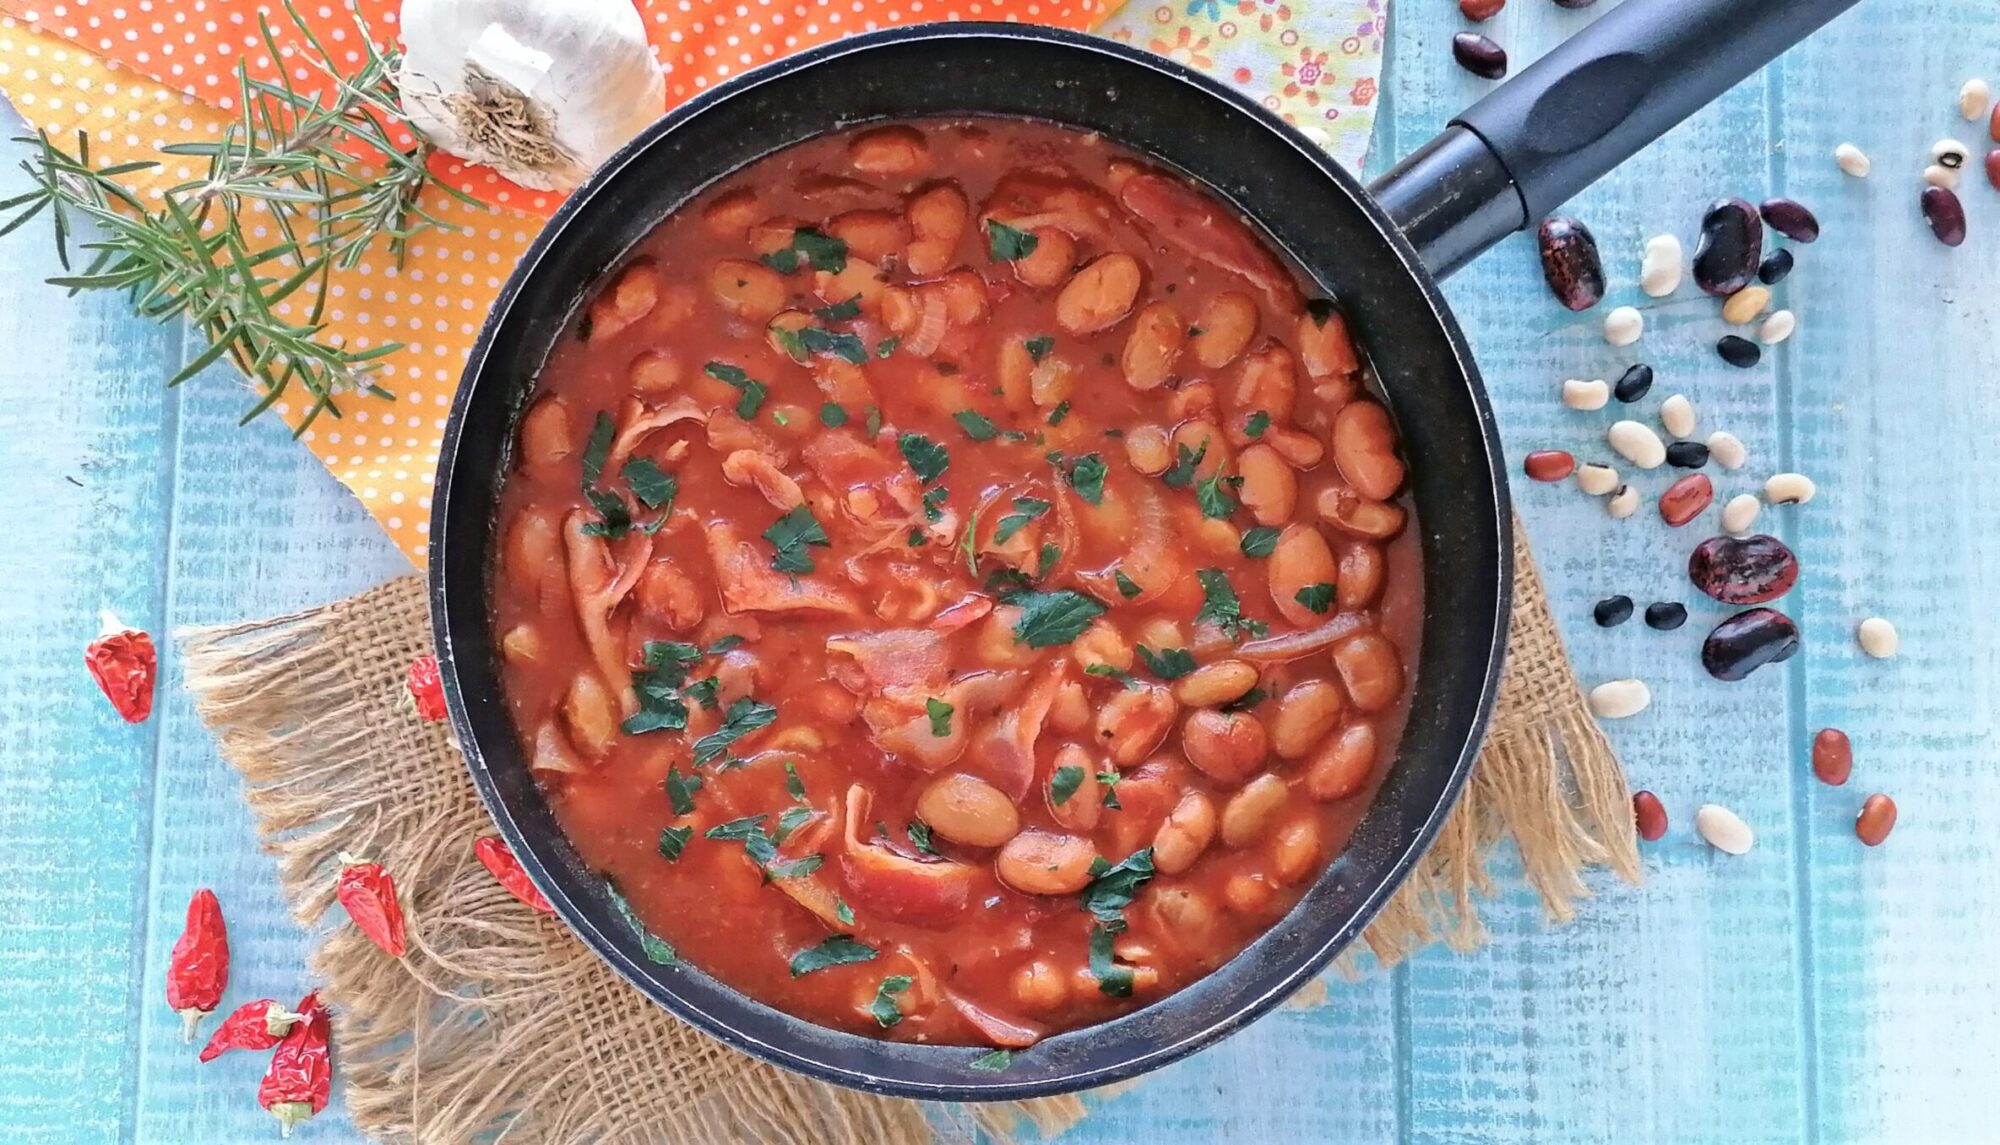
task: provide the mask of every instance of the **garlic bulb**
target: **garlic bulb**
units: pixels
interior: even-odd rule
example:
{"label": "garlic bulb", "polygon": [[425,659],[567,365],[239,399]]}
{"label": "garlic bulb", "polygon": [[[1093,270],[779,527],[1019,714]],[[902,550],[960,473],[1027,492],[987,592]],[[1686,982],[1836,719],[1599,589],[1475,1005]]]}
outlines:
{"label": "garlic bulb", "polygon": [[400,19],[405,52],[398,78],[404,112],[414,127],[442,151],[492,167],[524,187],[564,191],[576,186],[614,151],[662,113],[665,99],[664,76],[646,39],[643,20],[631,0],[404,0]]}

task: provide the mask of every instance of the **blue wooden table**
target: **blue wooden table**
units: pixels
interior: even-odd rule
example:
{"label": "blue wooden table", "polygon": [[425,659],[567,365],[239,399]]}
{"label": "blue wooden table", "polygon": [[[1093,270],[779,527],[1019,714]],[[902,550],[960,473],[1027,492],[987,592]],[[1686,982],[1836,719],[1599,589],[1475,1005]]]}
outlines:
{"label": "blue wooden table", "polygon": [[[1621,1142],[1982,1141],[2000,1139],[2000,972],[1995,836],[2000,819],[2000,518],[2000,193],[1968,179],[1972,239],[1953,253],[1933,243],[1916,213],[1917,173],[1940,135],[1986,146],[1952,111],[1959,83],[1982,70],[2000,82],[2000,26],[1989,0],[1870,0],[1575,203],[1604,246],[1617,302],[1634,301],[1640,244],[1663,229],[1687,236],[1709,198],[1785,193],[1811,203],[1826,227],[1778,298],[1801,316],[1800,334],[1755,371],[1735,371],[1715,359],[1716,307],[1688,292],[1650,311],[1647,338],[1629,353],[1606,347],[1594,316],[1570,317],[1543,292],[1529,240],[1516,238],[1449,284],[1491,385],[1512,456],[1547,445],[1598,457],[1611,412],[1579,415],[1555,401],[1562,378],[1608,376],[1641,357],[1659,370],[1644,416],[1675,391],[1749,444],[1751,466],[1719,478],[1719,501],[1784,468],[1812,474],[1820,497],[1767,519],[1801,554],[1807,572],[1788,604],[1808,633],[1805,653],[1740,685],[1710,682],[1694,651],[1723,609],[1693,600],[1680,567],[1696,536],[1670,534],[1650,512],[1620,523],[1571,487],[1516,485],[1577,662],[1587,682],[1638,674],[1653,683],[1654,707],[1610,729],[1636,783],[1661,793],[1677,822],[1672,835],[1647,849],[1645,888],[1604,881],[1573,924],[1551,929],[1525,891],[1489,904],[1492,942],[1471,956],[1432,951],[1393,973],[1332,986],[1329,1005],[1286,1012],[1098,1107],[1071,1141]],[[139,324],[113,299],[68,300],[36,281],[54,269],[45,231],[31,227],[0,244],[0,887],[0,1141],[263,1142],[274,1130],[252,1099],[261,1061],[247,1056],[196,1068],[161,997],[162,969],[194,887],[222,889],[237,957],[232,999],[300,994],[307,941],[285,914],[228,770],[194,718],[169,655],[158,714],[144,726],[122,725],[84,680],[79,655],[103,608],[156,633],[324,602],[408,568],[351,498],[271,421],[236,428],[245,393],[219,370],[171,394],[158,385],[191,351],[180,330]],[[1452,66],[1448,39],[1463,26],[1450,0],[1399,0],[1374,167],[1425,138],[1487,85]],[[1594,17],[1541,0],[1519,0],[1487,27],[1522,63]],[[1679,634],[1592,627],[1588,605],[1609,592],[1689,602],[1694,618]],[[1848,788],[1818,786],[1805,769],[1810,732],[1832,724],[1852,734],[1859,762]],[[1687,828],[1704,801],[1733,806],[1760,834],[1748,857],[1712,853]],[[1864,851],[1850,827],[1862,796],[1893,792],[1903,820],[1886,847]],[[1854,648],[1852,626],[1874,613],[1900,625],[1903,656],[1874,662]],[[1844,139],[1874,155],[1874,178],[1850,180],[1829,159]],[[335,1107],[302,1140],[354,1140]]]}

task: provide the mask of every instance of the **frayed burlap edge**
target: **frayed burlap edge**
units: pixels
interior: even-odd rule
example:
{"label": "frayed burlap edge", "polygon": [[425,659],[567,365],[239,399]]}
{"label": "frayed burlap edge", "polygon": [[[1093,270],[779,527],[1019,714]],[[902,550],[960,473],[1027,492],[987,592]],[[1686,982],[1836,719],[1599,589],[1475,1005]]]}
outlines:
{"label": "frayed burlap edge", "polygon": [[[267,620],[182,633],[184,673],[200,714],[243,779],[264,845],[278,858],[282,889],[302,926],[318,927],[330,904],[338,851],[363,852],[397,872],[410,915],[412,951],[397,968],[349,927],[329,927],[311,959],[333,1011],[346,1107],[361,1131],[380,1141],[443,1145],[474,1141],[796,1145],[928,1145],[982,1131],[1004,1142],[1025,1128],[1047,1136],[1077,1122],[1086,1110],[1076,1097],[943,1110],[824,1086],[755,1061],[701,1035],[645,1001],[552,919],[520,906],[471,857],[470,842],[490,826],[443,726],[418,721],[403,695],[402,671],[429,639],[421,581],[410,576],[325,607]],[[1377,960],[1389,965],[1437,939],[1466,950],[1483,938],[1474,897],[1493,893],[1485,858],[1499,838],[1515,839],[1526,877],[1556,919],[1567,918],[1586,889],[1580,870],[1598,864],[1636,881],[1638,866],[1625,781],[1609,746],[1585,710],[1524,538],[1517,536],[1514,634],[1493,727],[1471,784],[1430,854],[1364,935]]]}

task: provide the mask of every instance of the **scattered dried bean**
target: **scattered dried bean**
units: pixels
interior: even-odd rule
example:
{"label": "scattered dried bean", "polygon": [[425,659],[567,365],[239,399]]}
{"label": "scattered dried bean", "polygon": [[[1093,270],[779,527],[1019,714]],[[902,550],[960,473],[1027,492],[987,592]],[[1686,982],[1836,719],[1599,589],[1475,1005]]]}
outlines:
{"label": "scattered dried bean", "polygon": [[1673,631],[1683,626],[1688,618],[1688,612],[1685,606],[1678,602],[1655,602],[1648,605],[1644,614],[1645,623],[1651,628],[1660,631]]}
{"label": "scattered dried bean", "polygon": [[1760,326],[1757,333],[1758,340],[1766,345],[1774,345],[1786,341],[1796,329],[1796,317],[1791,310],[1779,310],[1769,315]]}
{"label": "scattered dried bean", "polygon": [[1744,855],[1754,847],[1755,837],[1753,830],[1735,813],[1718,804],[1706,804],[1698,809],[1696,816],[1696,830],[1710,845],[1731,855]]}
{"label": "scattered dried bean", "polygon": [[1739,536],[1749,531],[1761,509],[1762,501],[1753,494],[1739,494],[1726,503],[1721,514],[1721,524],[1726,533]]}
{"label": "scattered dried bean", "polygon": [[1799,561],[1790,549],[1777,538],[1762,534],[1743,538],[1719,536],[1706,539],[1693,550],[1687,563],[1690,581],[1705,594],[1721,602],[1736,605],[1762,604],[1781,597],[1795,585],[1800,571]]}
{"label": "scattered dried bean", "polygon": [[1558,301],[1573,313],[1588,310],[1603,298],[1605,290],[1605,278],[1595,237],[1581,221],[1567,216],[1551,216],[1543,221],[1538,232],[1540,255],[1545,281]]}
{"label": "scattered dried bean", "polygon": [[1750,322],[1763,312],[1770,299],[1770,291],[1760,284],[1745,287],[1729,297],[1723,306],[1722,317],[1730,325],[1742,325]]}
{"label": "scattered dried bean", "polygon": [[1640,339],[1644,330],[1644,315],[1632,306],[1620,306],[1609,312],[1604,321],[1604,337],[1611,345],[1621,347],[1631,345]]}
{"label": "scattered dried bean", "polygon": [[1474,22],[1483,22],[1498,14],[1505,7],[1505,0],[1460,0],[1459,6],[1463,17]]}
{"label": "scattered dried bean", "polygon": [[1651,697],[1649,687],[1641,680],[1630,678],[1606,682],[1591,689],[1587,697],[1589,706],[1595,715],[1606,719],[1623,719],[1636,715],[1649,706]]}
{"label": "scattered dried bean", "polygon": [[1630,618],[1634,610],[1634,604],[1630,597],[1621,594],[1602,599],[1593,606],[1593,619],[1599,627],[1609,628],[1621,625]]}
{"label": "scattered dried bean", "polygon": [[1633,795],[1634,826],[1639,838],[1648,841],[1656,841],[1664,836],[1668,828],[1667,812],[1658,797],[1649,791],[1641,790]]}
{"label": "scattered dried bean", "polygon": [[1723,468],[1732,471],[1738,469],[1747,462],[1747,449],[1740,440],[1732,434],[1725,431],[1717,431],[1709,436],[1707,443],[1713,460]]}
{"label": "scattered dried bean", "polygon": [[1629,485],[1619,485],[1606,503],[1607,513],[1615,519],[1624,519],[1633,516],[1638,510],[1640,503],[1638,491]]}
{"label": "scattered dried bean", "polygon": [[1857,815],[1855,830],[1857,836],[1863,844],[1871,847],[1878,846],[1886,840],[1895,825],[1897,812],[1894,801],[1888,795],[1877,793],[1868,797]]}
{"label": "scattered dried bean", "polygon": [[1857,178],[1865,178],[1869,175],[1872,165],[1868,156],[1852,143],[1842,143],[1835,148],[1834,156],[1837,164],[1844,173]]}
{"label": "scattered dried bean", "polygon": [[1659,511],[1662,518],[1670,527],[1681,527],[1689,523],[1710,505],[1713,499],[1713,484],[1706,475],[1697,473],[1680,478],[1660,496]]}
{"label": "scattered dried bean", "polygon": [[1717,297],[1728,297],[1748,285],[1754,278],[1762,257],[1763,225],[1755,207],[1740,198],[1723,198],[1712,203],[1703,217],[1700,238],[1693,260],[1695,282],[1704,292]]}
{"label": "scattered dried bean", "polygon": [[1960,90],[1958,97],[1958,110],[1962,118],[1968,121],[1976,121],[1986,115],[1991,94],[1990,86],[1984,78],[1975,77],[1966,81]]}
{"label": "scattered dried bean", "polygon": [[1724,361],[1733,366],[1746,369],[1756,366],[1761,358],[1761,351],[1756,343],[1733,334],[1724,336],[1716,343],[1716,349],[1719,355]]}
{"label": "scattered dried bean", "polygon": [[1563,383],[1562,402],[1570,408],[1587,411],[1601,409],[1607,404],[1610,393],[1610,389],[1605,381],[1569,379]]}
{"label": "scattered dried bean", "polygon": [[1508,69],[1507,54],[1496,42],[1486,36],[1470,32],[1461,32],[1453,36],[1452,48],[1455,59],[1465,70],[1483,78],[1496,80],[1505,77]]}
{"label": "scattered dried bean", "polygon": [[1931,158],[1935,164],[1955,171],[1963,168],[1970,162],[1970,150],[1966,145],[1954,139],[1946,138],[1935,142],[1931,149]]}
{"label": "scattered dried bean", "polygon": [[1524,460],[1524,470],[1527,476],[1536,481],[1554,483],[1566,478],[1575,470],[1575,460],[1572,454],[1559,450],[1540,450],[1529,453]]}
{"label": "scattered dried bean", "polygon": [[1800,634],[1796,624],[1785,614],[1769,608],[1753,608],[1724,619],[1705,640],[1700,654],[1704,668],[1715,678],[1726,681],[1740,681],[1765,664],[1782,662],[1796,653],[1800,645]]}
{"label": "scattered dried bean", "polygon": [[1661,423],[1673,437],[1680,438],[1691,437],[1698,419],[1693,404],[1685,395],[1675,394],[1667,398],[1660,410]]}
{"label": "scattered dried bean", "polygon": [[1664,297],[1672,294],[1681,282],[1683,250],[1677,236],[1662,234],[1647,240],[1644,249],[1640,282],[1642,289],[1649,297]]}
{"label": "scattered dried bean", "polygon": [[1992,110],[1988,125],[1989,138],[1996,143],[2000,143],[2000,103],[1996,103]]}
{"label": "scattered dried bean", "polygon": [[1821,782],[1831,786],[1843,786],[1850,777],[1853,763],[1851,742],[1844,732],[1835,728],[1825,728],[1816,733],[1811,748],[1811,767],[1814,774]]}
{"label": "scattered dried bean", "polygon": [[1957,247],[1965,241],[1967,230],[1966,217],[1962,203],[1951,189],[1935,186],[1925,188],[1920,203],[1923,216],[1938,241],[1949,247]]}
{"label": "scattered dried bean", "polygon": [[1607,430],[1608,442],[1614,450],[1640,468],[1648,470],[1659,467],[1665,460],[1665,444],[1651,428],[1633,420],[1619,420]]}
{"label": "scattered dried bean", "polygon": [[1985,158],[1984,165],[1985,171],[1989,181],[1996,189],[2000,189],[2000,149],[1996,149],[1989,152]]}
{"label": "scattered dried bean", "polygon": [[1798,473],[1786,472],[1772,475],[1765,483],[1765,497],[1770,504],[1802,504],[1811,501],[1816,493],[1816,487],[1810,478]]}
{"label": "scattered dried bean", "polygon": [[1883,659],[1894,657],[1898,652],[1900,644],[1899,634],[1891,622],[1881,617],[1871,617],[1863,620],[1857,628],[1857,640],[1864,651],[1873,658]]}
{"label": "scattered dried bean", "polygon": [[1650,391],[1654,381],[1654,371],[1649,365],[1635,364],[1624,372],[1612,388],[1613,395],[1622,403],[1630,403],[1638,401]]}
{"label": "scattered dried bean", "polygon": [[1930,187],[1954,191],[1960,186],[1961,174],[1959,169],[1937,164],[1931,164],[1925,167],[1922,177],[1924,182]]}
{"label": "scattered dried bean", "polygon": [[1618,472],[1611,467],[1600,463],[1586,463],[1578,468],[1576,475],[1577,483],[1580,490],[1588,495],[1599,496],[1614,492],[1619,487]]}
{"label": "scattered dried bean", "polygon": [[1795,256],[1788,250],[1781,249],[1766,257],[1759,267],[1758,274],[1759,281],[1766,285],[1775,285],[1789,276],[1795,265]]}
{"label": "scattered dried bean", "polygon": [[1802,204],[1788,198],[1772,198],[1761,204],[1759,210],[1763,221],[1777,232],[1797,242],[1810,244],[1820,236],[1820,224],[1812,212]]}
{"label": "scattered dried bean", "polygon": [[1666,452],[1667,464],[1678,468],[1699,469],[1706,465],[1710,456],[1709,447],[1699,442],[1691,441],[1678,441],[1668,444]]}

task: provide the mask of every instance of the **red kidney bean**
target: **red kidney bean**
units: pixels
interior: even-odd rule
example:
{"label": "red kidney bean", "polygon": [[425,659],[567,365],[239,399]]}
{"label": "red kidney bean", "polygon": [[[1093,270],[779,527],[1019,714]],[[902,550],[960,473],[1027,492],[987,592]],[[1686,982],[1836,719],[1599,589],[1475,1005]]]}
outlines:
{"label": "red kidney bean", "polygon": [[1552,483],[1562,481],[1575,470],[1575,458],[1571,453],[1559,450],[1540,450],[1529,453],[1524,460],[1524,470],[1527,476],[1536,481]]}
{"label": "red kidney bean", "polygon": [[1635,827],[1639,837],[1646,841],[1655,841],[1663,837],[1668,828],[1668,816],[1663,804],[1651,791],[1642,790],[1633,794],[1633,807]]}
{"label": "red kidney bean", "polygon": [[1811,768],[1817,779],[1830,786],[1844,786],[1851,774],[1853,761],[1851,744],[1848,736],[1837,728],[1826,728],[1815,734],[1811,749]]}
{"label": "red kidney bean", "polygon": [[1989,121],[1989,138],[1996,143],[2000,143],[2000,100],[1996,100],[1991,111]]}
{"label": "red kidney bean", "polygon": [[1795,265],[1795,256],[1788,250],[1779,249],[1768,256],[1758,268],[1758,280],[1766,285],[1775,285],[1788,277]]}
{"label": "red kidney bean", "polygon": [[1796,653],[1801,643],[1798,627],[1787,615],[1770,608],[1754,608],[1727,618],[1716,627],[1705,640],[1701,652],[1702,665],[1715,678],[1726,681],[1742,680],[1765,664],[1782,662]]}
{"label": "red kidney bean", "polygon": [[1508,60],[1505,51],[1495,42],[1486,36],[1470,32],[1461,32],[1453,36],[1452,48],[1455,59],[1464,69],[1483,78],[1499,80],[1507,74]]}
{"label": "red kidney bean", "polygon": [[1784,236],[1800,243],[1811,243],[1820,236],[1820,224],[1812,212],[1802,204],[1787,198],[1774,198],[1765,201],[1758,209],[1764,222]]}
{"label": "red kidney bean", "polygon": [[1460,0],[1459,6],[1463,17],[1474,22],[1483,22],[1498,14],[1504,8],[1506,0]]}
{"label": "red kidney bean", "polygon": [[1885,794],[1875,793],[1867,798],[1857,816],[1855,827],[1856,834],[1863,844],[1871,847],[1878,846],[1887,839],[1896,822],[1897,809],[1893,800]]}
{"label": "red kidney bean", "polygon": [[1579,220],[1565,216],[1551,216],[1543,221],[1538,232],[1539,249],[1545,280],[1558,301],[1573,313],[1588,310],[1604,298],[1605,280],[1596,240],[1587,227]]}
{"label": "red kidney bean", "polygon": [[1762,352],[1757,343],[1731,333],[1720,338],[1716,345],[1717,352],[1724,361],[1733,366],[1745,369],[1753,367],[1760,361]]}
{"label": "red kidney bean", "polygon": [[1697,473],[1682,478],[1671,485],[1660,497],[1659,509],[1662,519],[1672,527],[1683,527],[1706,509],[1713,501],[1713,484],[1706,475]]}
{"label": "red kidney bean", "polygon": [[1801,570],[1797,558],[1783,542],[1772,536],[1760,534],[1747,537],[1715,536],[1704,541],[1689,555],[1688,570],[1690,579],[1702,592],[1723,603],[1738,605],[1760,604],[1776,599],[1791,590]]}
{"label": "red kidney bean", "polygon": [[1989,181],[1996,189],[2000,189],[2000,147],[1988,152],[1984,162],[1984,168]]}
{"label": "red kidney bean", "polygon": [[1714,202],[1703,217],[1700,238],[1693,262],[1693,273],[1698,286],[1706,293],[1718,297],[1733,295],[1752,281],[1762,258],[1763,225],[1756,208],[1741,198],[1724,198]]}
{"label": "red kidney bean", "polygon": [[1925,187],[1920,202],[1923,216],[1938,241],[1949,247],[1956,247],[1964,242],[1967,232],[1966,217],[1962,203],[1952,190],[1941,187]]}

